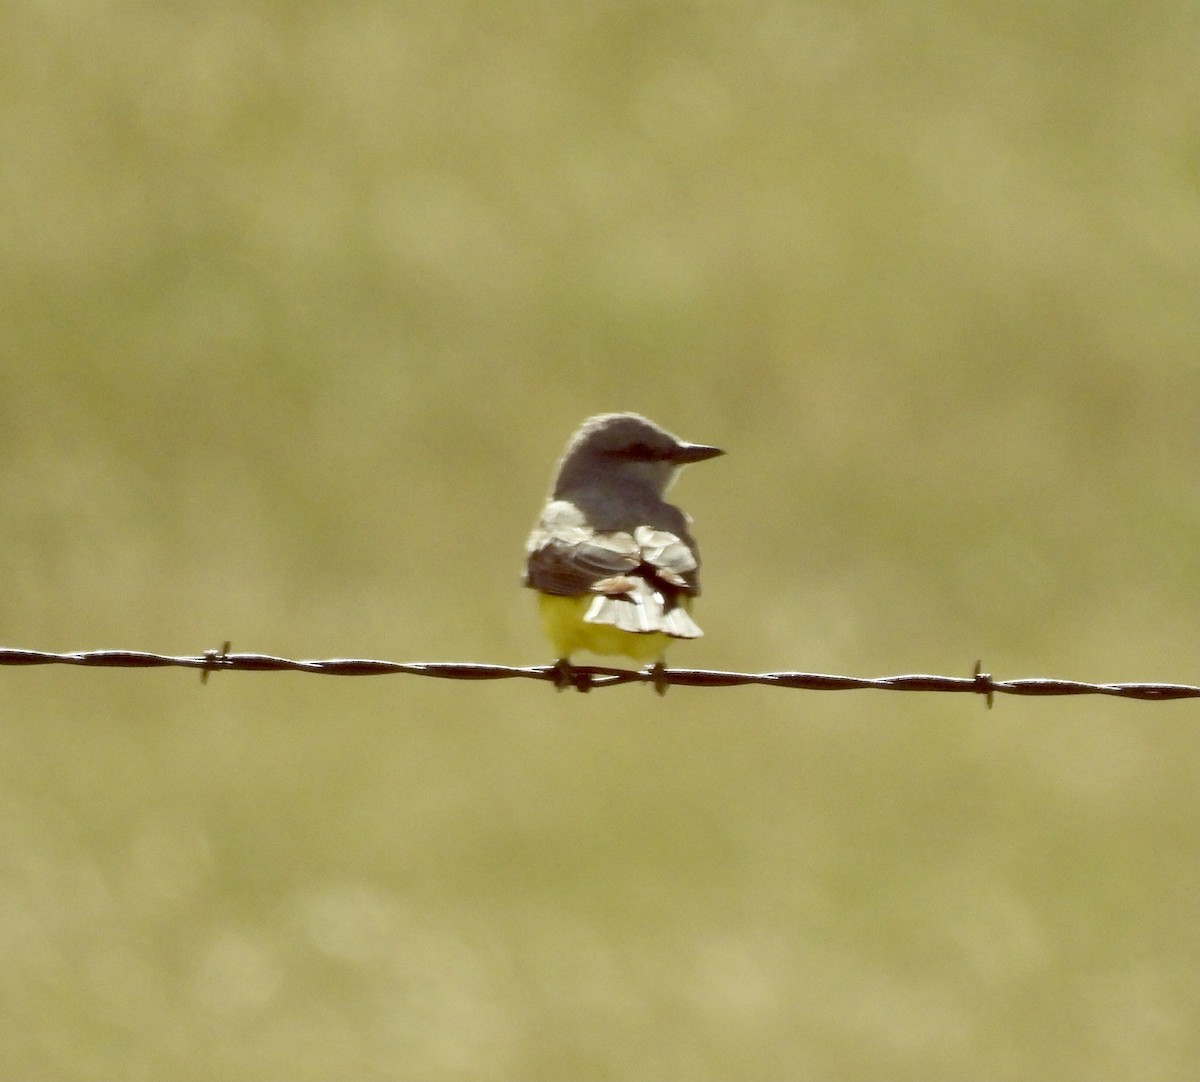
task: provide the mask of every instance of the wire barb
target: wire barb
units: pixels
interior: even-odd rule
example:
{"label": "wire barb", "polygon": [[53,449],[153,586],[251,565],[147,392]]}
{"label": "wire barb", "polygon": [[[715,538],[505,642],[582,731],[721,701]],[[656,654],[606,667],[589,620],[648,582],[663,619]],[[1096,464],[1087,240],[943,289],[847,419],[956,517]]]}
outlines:
{"label": "wire barb", "polygon": [[560,688],[572,686],[581,691],[633,683],[651,683],[662,693],[668,686],[717,687],[756,685],[827,691],[869,689],[897,691],[964,692],[984,695],[990,708],[996,695],[1051,696],[1095,694],[1146,701],[1200,698],[1200,686],[1174,683],[1089,683],[1059,679],[1037,678],[997,681],[977,662],[970,678],[917,674],[870,678],[797,672],[744,673],[689,669],[668,669],[657,665],[641,671],[600,666],[555,665],[525,667],[453,662],[395,662],[367,659],[294,660],[265,654],[231,653],[228,640],[219,650],[208,650],[199,655],[172,656],[138,651],[104,650],[59,653],[0,647],[0,666],[28,666],[58,664],[94,667],[160,668],[173,666],[200,669],[202,683],[216,670],[259,671],[294,671],[320,675],[357,676],[404,674],[461,680],[530,679],[546,681]]}
{"label": "wire barb", "polygon": [[986,695],[986,703],[989,710],[993,708],[995,688],[990,673],[982,672],[982,660],[976,660],[973,675],[977,691]]}
{"label": "wire barb", "polygon": [[200,677],[202,686],[207,684],[210,673],[221,667],[226,663],[231,647],[231,641],[226,640],[219,650],[209,650],[204,652],[205,664],[201,671]]}

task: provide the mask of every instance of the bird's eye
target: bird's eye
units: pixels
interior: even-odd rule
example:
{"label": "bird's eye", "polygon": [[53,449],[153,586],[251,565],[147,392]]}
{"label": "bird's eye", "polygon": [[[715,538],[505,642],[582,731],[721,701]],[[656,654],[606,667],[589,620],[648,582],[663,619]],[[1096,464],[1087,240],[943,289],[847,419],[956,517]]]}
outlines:
{"label": "bird's eye", "polygon": [[652,460],[659,457],[658,453],[648,444],[642,441],[638,441],[627,445],[623,452],[625,456],[638,460]]}

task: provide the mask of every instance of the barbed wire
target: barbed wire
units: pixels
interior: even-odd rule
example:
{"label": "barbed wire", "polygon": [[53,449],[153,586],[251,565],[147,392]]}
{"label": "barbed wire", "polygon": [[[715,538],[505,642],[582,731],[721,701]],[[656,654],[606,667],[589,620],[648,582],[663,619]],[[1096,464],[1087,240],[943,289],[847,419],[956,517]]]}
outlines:
{"label": "barbed wire", "polygon": [[912,674],[870,678],[797,672],[746,673],[692,669],[651,667],[635,670],[597,666],[557,665],[521,667],[474,663],[430,662],[401,663],[368,659],[296,660],[260,653],[231,653],[228,641],[221,648],[196,655],[175,656],[128,650],[98,650],[59,653],[0,647],[0,665],[19,666],[62,664],[78,666],[141,668],[178,667],[199,669],[203,683],[217,671],[294,671],[319,675],[356,676],[403,674],[460,680],[531,679],[550,682],[560,689],[570,685],[581,691],[632,683],[650,683],[661,691],[668,685],[711,687],[758,685],[822,691],[874,689],[891,691],[968,693],[985,695],[990,708],[996,694],[1039,696],[1105,695],[1133,699],[1159,701],[1200,697],[1200,686],[1170,683],[1095,683],[1045,678],[996,680],[977,663],[970,677]]}

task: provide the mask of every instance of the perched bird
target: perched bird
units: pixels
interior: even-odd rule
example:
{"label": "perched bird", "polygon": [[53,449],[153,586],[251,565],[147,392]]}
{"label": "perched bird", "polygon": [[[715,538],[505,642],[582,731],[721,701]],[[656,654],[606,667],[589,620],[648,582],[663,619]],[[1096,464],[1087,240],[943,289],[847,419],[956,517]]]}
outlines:
{"label": "perched bird", "polygon": [[685,442],[643,417],[632,413],[613,413],[588,418],[571,438],[559,462],[548,501],[527,541],[525,585],[537,590],[543,628],[556,653],[559,689],[572,684],[585,691],[589,684],[573,675],[570,658],[578,649],[654,663],[655,685],[661,695],[666,689],[662,659],[672,640],[701,638],[702,632],[690,614],[692,600],[699,592],[699,553],[689,530],[690,517],[663,498],[682,466],[724,454],[720,448]]}

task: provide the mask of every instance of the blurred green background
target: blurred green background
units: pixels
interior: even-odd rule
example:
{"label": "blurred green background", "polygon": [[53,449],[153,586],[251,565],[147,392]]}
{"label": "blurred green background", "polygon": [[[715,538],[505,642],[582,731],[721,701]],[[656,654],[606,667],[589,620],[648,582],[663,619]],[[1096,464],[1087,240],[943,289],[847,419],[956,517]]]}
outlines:
{"label": "blurred green background", "polygon": [[[1195,6],[1181,2],[597,4],[112,2],[81,5],[15,0],[0,11],[1,642],[33,649],[250,650],[296,656],[546,663],[530,593],[518,588],[523,543],[565,439],[586,414],[629,408],[730,455],[688,472],[673,493],[694,516],[707,567],[701,642],[675,650],[676,663],[733,669],[966,675],[977,658],[999,677],[1198,681]],[[961,1080],[1187,1080],[1199,1073],[1200,716],[1194,703],[974,697],[644,688],[556,696],[545,684],[231,674],[52,668],[0,669],[0,1079]]]}

